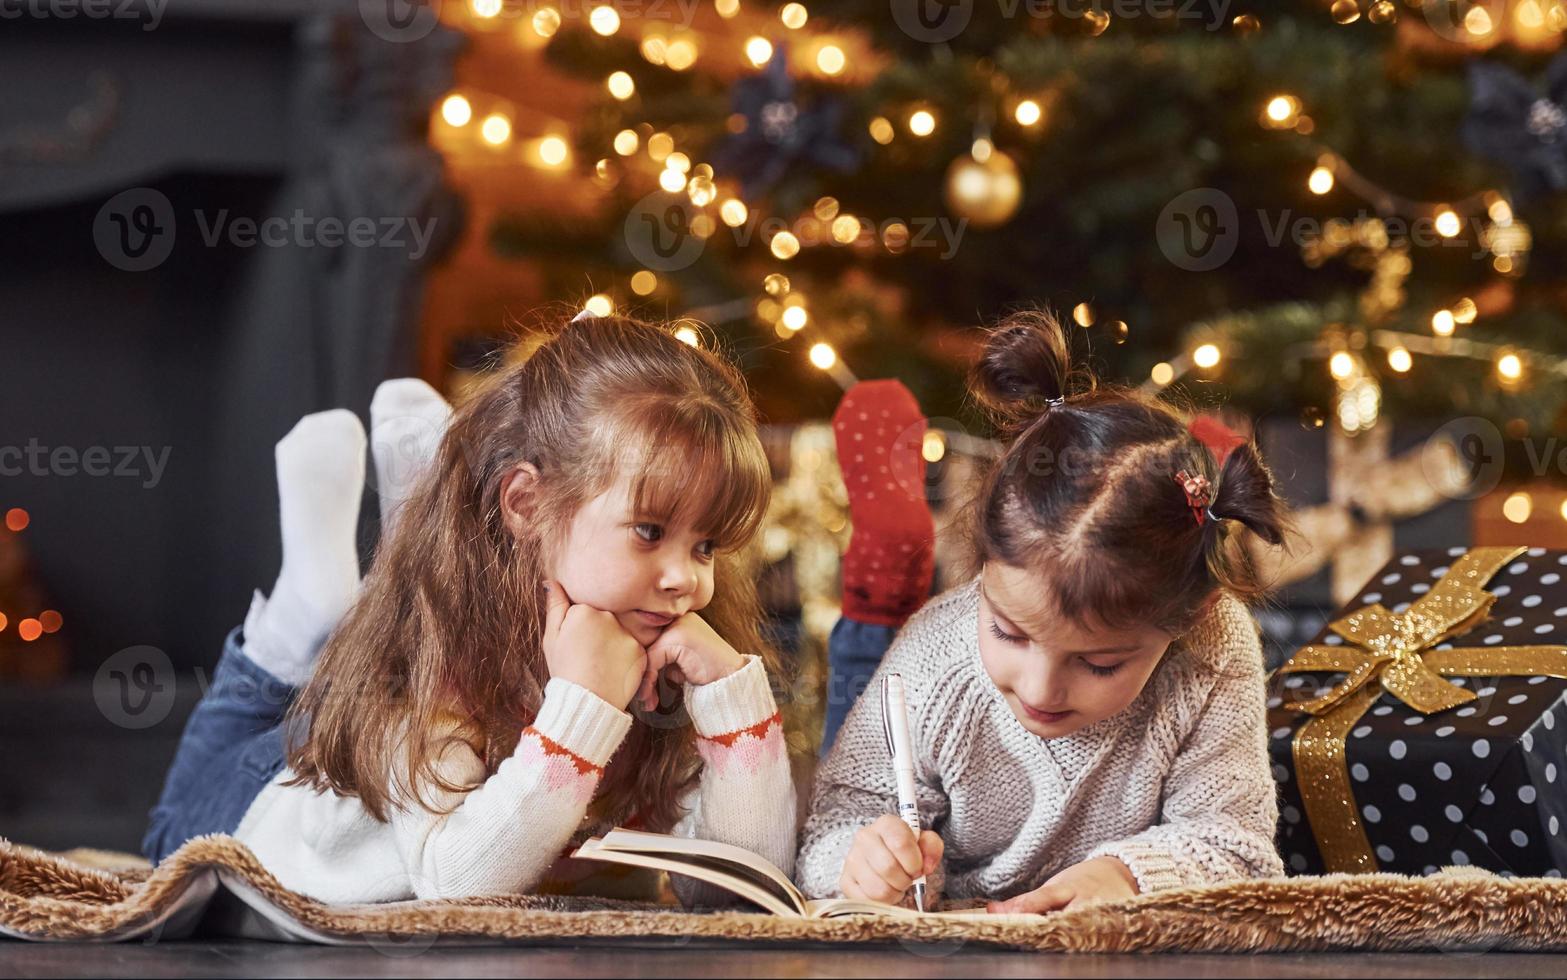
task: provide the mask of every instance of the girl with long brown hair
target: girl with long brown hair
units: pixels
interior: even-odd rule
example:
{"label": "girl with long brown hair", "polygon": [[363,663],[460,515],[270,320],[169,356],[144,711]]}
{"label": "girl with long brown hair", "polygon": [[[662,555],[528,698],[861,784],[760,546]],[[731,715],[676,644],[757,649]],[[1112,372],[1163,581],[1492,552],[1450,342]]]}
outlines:
{"label": "girl with long brown hair", "polygon": [[[408,491],[355,599],[330,630],[317,659],[273,675],[278,659],[265,644],[251,652],[249,630],[270,638],[264,622],[247,620],[247,643],[232,633],[212,689],[190,724],[144,850],[157,859],[197,832],[233,832],[285,884],[331,902],[527,892],[560,885],[570,873],[557,860],[586,836],[619,824],[734,843],[792,868],[795,801],[772,684],[777,658],[763,637],[749,549],[767,506],[771,480],[743,379],[723,358],[677,339],[669,328],[619,317],[577,318],[482,388],[455,412],[427,468]],[[203,771],[235,789],[215,808],[190,786]],[[234,708],[241,676],[264,693]],[[688,902],[699,897],[690,881],[676,878],[674,888]],[[215,749],[227,717],[232,748]]]}

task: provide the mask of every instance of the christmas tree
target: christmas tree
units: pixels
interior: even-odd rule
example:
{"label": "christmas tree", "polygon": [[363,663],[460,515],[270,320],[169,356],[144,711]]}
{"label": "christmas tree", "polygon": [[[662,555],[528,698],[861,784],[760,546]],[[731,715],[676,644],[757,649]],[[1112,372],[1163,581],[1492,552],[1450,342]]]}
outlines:
{"label": "christmas tree", "polygon": [[1196,4],[1177,0],[1125,4],[823,0],[811,3],[554,7],[477,0],[449,16],[473,37],[473,48],[435,122],[433,137],[454,159],[531,184],[528,205],[500,205],[484,216],[492,249],[526,267],[543,293],[701,321],[745,362],[769,419],[826,416],[839,391],[815,366],[831,348],[851,372],[904,379],[934,416],[962,416],[960,375],[972,351],[972,327],[1018,304],[1047,304],[1075,318],[1102,372],[1195,399],[1360,431],[1384,416],[1483,415],[1513,438],[1555,426],[1560,410],[1562,188],[1567,188],[1567,63],[1558,58],[1567,10],[1559,1]]}

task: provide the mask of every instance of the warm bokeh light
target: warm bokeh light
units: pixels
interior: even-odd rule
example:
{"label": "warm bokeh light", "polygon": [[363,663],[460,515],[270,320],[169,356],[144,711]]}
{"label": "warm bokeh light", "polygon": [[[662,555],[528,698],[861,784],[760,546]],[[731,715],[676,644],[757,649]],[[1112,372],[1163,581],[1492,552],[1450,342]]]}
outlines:
{"label": "warm bokeh light", "polygon": [[499,113],[492,113],[484,118],[480,127],[481,135],[485,142],[492,146],[499,147],[506,145],[510,140],[512,131],[510,120],[505,116]]}
{"label": "warm bokeh light", "polygon": [[1433,314],[1431,322],[1433,333],[1444,337],[1453,335],[1455,326],[1455,318],[1453,312],[1447,309],[1442,309]]}
{"label": "warm bokeh light", "polygon": [[804,328],[808,322],[808,314],[805,308],[798,306],[789,306],[782,312],[780,323],[789,330],[796,332]]}
{"label": "warm bokeh light", "polygon": [[1073,307],[1073,318],[1075,323],[1082,327],[1086,328],[1092,326],[1094,322],[1094,315],[1090,304],[1086,302],[1080,302]]}
{"label": "warm bokeh light", "polygon": [[833,367],[837,361],[837,354],[828,343],[820,342],[815,344],[810,348],[809,357],[813,365],[824,371]]}
{"label": "warm bokeh light", "polygon": [[868,126],[869,133],[874,141],[881,145],[888,145],[895,137],[895,130],[891,121],[878,115],[870,120]]}
{"label": "warm bokeh light", "polygon": [[693,328],[689,326],[680,326],[675,332],[676,338],[692,347],[700,347],[700,337],[697,331]]}
{"label": "warm bokeh light", "polygon": [[5,517],[5,524],[8,529],[14,532],[20,532],[28,526],[30,519],[28,512],[18,506],[7,511]]}
{"label": "warm bokeh light", "polygon": [[656,290],[658,283],[657,275],[647,270],[640,270],[631,276],[630,285],[635,294],[641,296],[647,296]]}
{"label": "warm bokeh light", "polygon": [[859,238],[863,226],[857,217],[847,214],[841,214],[833,220],[831,227],[831,234],[834,241],[839,244],[844,245],[851,244]]}
{"label": "warm bokeh light", "polygon": [[538,154],[542,162],[551,167],[559,167],[566,162],[570,154],[570,148],[565,139],[559,136],[549,136],[541,139],[538,144]]}
{"label": "warm bokeh light", "polygon": [[1218,365],[1221,359],[1221,353],[1217,345],[1210,343],[1205,343],[1196,348],[1193,353],[1193,363],[1200,368],[1209,369]]}
{"label": "warm bokeh light", "polygon": [[1355,358],[1346,351],[1337,351],[1330,356],[1329,367],[1331,375],[1337,380],[1346,380],[1355,373]]}
{"label": "warm bokeh light", "polygon": [[449,125],[455,127],[465,126],[472,118],[473,113],[471,104],[467,98],[459,94],[453,94],[446,97],[441,106],[441,117]]}
{"label": "warm bokeh light", "polygon": [[1153,366],[1150,372],[1150,377],[1153,382],[1158,385],[1163,386],[1170,384],[1174,377],[1174,370],[1172,365],[1167,362],[1159,362]]}
{"label": "warm bokeh light", "polygon": [[1529,493],[1520,491],[1510,494],[1503,503],[1502,510],[1504,517],[1511,522],[1521,524],[1528,521],[1532,513],[1533,499]]}
{"label": "warm bokeh light", "polygon": [[770,245],[770,250],[775,257],[782,260],[793,258],[800,251],[800,244],[795,235],[787,231],[781,231],[772,238]]}
{"label": "warm bokeh light", "polygon": [[1334,185],[1334,179],[1333,172],[1325,166],[1318,166],[1311,173],[1308,179],[1308,188],[1313,194],[1324,195],[1331,191]]}
{"label": "warm bokeh light", "polygon": [[846,57],[843,49],[834,44],[826,44],[817,53],[816,63],[819,70],[829,76],[835,76],[841,73],[846,66]]}
{"label": "warm bokeh light", "polygon": [[1511,382],[1516,381],[1522,376],[1523,370],[1522,362],[1518,355],[1513,353],[1508,353],[1501,356],[1496,363],[1496,369],[1499,376],[1505,381]]}
{"label": "warm bokeh light", "polygon": [[1390,349],[1387,356],[1389,367],[1397,373],[1405,373],[1412,369],[1412,354],[1405,348],[1401,346]]}
{"label": "warm bokeh light", "polygon": [[659,174],[659,184],[662,189],[671,193],[678,193],[685,188],[687,179],[684,173],[675,168],[666,168]]}
{"label": "warm bokeh light", "polygon": [[1019,124],[1026,127],[1030,127],[1039,123],[1042,117],[1042,108],[1036,100],[1026,99],[1018,103],[1014,111],[1014,117]]}
{"label": "warm bokeh light", "polygon": [[635,93],[635,83],[631,76],[628,72],[622,70],[611,73],[606,80],[606,86],[612,96],[618,100],[627,100]]}
{"label": "warm bokeh light", "polygon": [[1438,233],[1444,237],[1449,238],[1455,237],[1462,229],[1461,219],[1451,208],[1442,208],[1435,217],[1435,227]]}
{"label": "warm bokeh light", "polygon": [[909,116],[908,127],[910,132],[917,136],[923,137],[928,136],[934,131],[936,123],[934,115],[930,111],[922,109],[914,112]]}
{"label": "warm bokeh light", "polygon": [[44,633],[52,634],[58,631],[63,624],[63,618],[60,613],[54,610],[45,610],[37,617]]}
{"label": "warm bokeh light", "polygon": [[766,38],[759,36],[752,36],[745,42],[744,51],[747,58],[755,67],[760,67],[766,64],[771,58],[773,54],[773,45]]}
{"label": "warm bokeh light", "polygon": [[1278,128],[1287,128],[1294,125],[1300,110],[1300,101],[1292,95],[1281,94],[1273,97],[1266,104],[1264,111],[1264,117],[1272,125]]}
{"label": "warm bokeh light", "polygon": [[43,632],[42,625],[36,618],[26,618],[18,622],[18,633],[21,639],[28,642],[36,640]]}
{"label": "warm bokeh light", "polygon": [[559,30],[562,20],[560,12],[551,6],[538,10],[531,19],[531,26],[535,33],[544,38],[550,38]]}
{"label": "warm bokeh light", "polygon": [[602,36],[609,36],[614,34],[618,31],[621,24],[620,16],[613,6],[603,5],[594,8],[589,15],[589,23],[592,30]]}
{"label": "warm bokeh light", "polygon": [[719,208],[720,219],[729,227],[739,227],[744,224],[748,216],[748,209],[742,201],[734,198],[724,200]]}
{"label": "warm bokeh light", "polygon": [[789,29],[797,30],[803,27],[808,19],[808,12],[805,6],[798,2],[791,2],[782,7],[779,14],[781,22]]}
{"label": "warm bokeh light", "polygon": [[608,295],[600,293],[592,296],[584,303],[583,309],[593,316],[600,317],[606,317],[614,314],[614,303]]}
{"label": "warm bokeh light", "polygon": [[640,139],[635,131],[631,129],[623,129],[616,134],[613,144],[616,153],[622,156],[630,156],[636,153],[640,143]]}
{"label": "warm bokeh light", "polygon": [[946,444],[944,434],[937,430],[928,430],[924,435],[922,442],[922,456],[928,462],[933,463],[938,462],[944,457],[946,450]]}

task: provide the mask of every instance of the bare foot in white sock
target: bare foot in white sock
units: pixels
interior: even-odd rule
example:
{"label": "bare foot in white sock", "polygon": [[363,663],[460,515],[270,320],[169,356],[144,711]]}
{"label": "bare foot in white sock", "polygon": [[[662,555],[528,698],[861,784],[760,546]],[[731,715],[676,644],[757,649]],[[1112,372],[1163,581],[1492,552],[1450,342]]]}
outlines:
{"label": "bare foot in white sock", "polygon": [[383,539],[390,533],[398,511],[428,468],[448,425],[452,409],[436,390],[418,378],[399,378],[385,381],[378,386],[371,403],[371,444],[380,509]]}
{"label": "bare foot in white sock", "polygon": [[300,686],[309,679],[319,649],[355,598],[359,581],[356,530],[365,476],[366,437],[361,422],[351,411],[337,409],[304,416],[275,448],[283,551],[281,572],[268,598],[256,591],[244,625],[245,653],[262,668],[291,685]]}

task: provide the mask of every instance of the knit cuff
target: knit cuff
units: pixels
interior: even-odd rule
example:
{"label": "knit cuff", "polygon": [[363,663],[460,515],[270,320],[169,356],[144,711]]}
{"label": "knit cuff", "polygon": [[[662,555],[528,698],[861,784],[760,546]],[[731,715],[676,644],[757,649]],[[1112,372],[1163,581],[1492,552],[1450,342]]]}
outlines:
{"label": "knit cuff", "polygon": [[684,689],[687,707],[699,736],[709,739],[761,725],[778,713],[765,668],[757,655],[744,655],[745,665],[729,675],[704,685],[685,684]]}
{"label": "knit cuff", "polygon": [[1182,887],[1185,883],[1174,855],[1169,850],[1134,839],[1101,845],[1088,855],[1088,859],[1100,857],[1111,857],[1119,860],[1129,868],[1138,884],[1139,892],[1144,894],[1161,890]]}
{"label": "knit cuff", "polygon": [[553,678],[546,684],[544,701],[531,727],[557,745],[596,767],[605,766],[626,735],[632,723],[632,715],[617,709],[586,688],[561,678]]}

